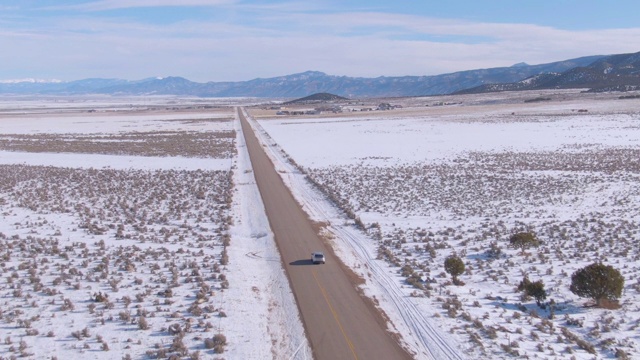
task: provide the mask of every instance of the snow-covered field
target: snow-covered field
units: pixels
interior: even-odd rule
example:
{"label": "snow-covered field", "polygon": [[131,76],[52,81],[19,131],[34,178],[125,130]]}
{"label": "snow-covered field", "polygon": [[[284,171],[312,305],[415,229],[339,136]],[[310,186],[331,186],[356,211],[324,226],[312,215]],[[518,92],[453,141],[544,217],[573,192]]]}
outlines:
{"label": "snow-covered field", "polygon": [[[420,354],[428,354],[430,331],[420,331],[422,325],[438,328],[470,358],[508,358],[515,355],[530,358],[640,358],[640,283],[637,279],[640,272],[640,117],[639,100],[618,100],[617,94],[589,95],[573,91],[560,92],[501,94],[438,98],[391,99],[404,105],[403,109],[322,117],[277,118],[256,112],[265,143],[269,144],[281,172],[315,220],[328,222],[327,234],[340,249],[341,257],[367,279],[366,292],[376,298],[410,348]],[[619,309],[593,308],[589,299],[580,298],[569,291],[572,273],[596,261],[617,268],[626,280]],[[544,309],[515,289],[526,274],[530,281],[542,280],[548,295]],[[520,231],[533,232],[543,242],[540,247],[529,249],[524,255],[509,246],[509,236]],[[466,266],[462,286],[454,286],[444,268],[444,259],[452,253],[462,258]],[[342,213],[322,204],[327,199],[338,205]],[[309,186],[308,177],[322,193]],[[404,297],[393,295],[398,288]]]}
{"label": "snow-covered field", "polygon": [[[618,100],[616,94],[581,95],[578,91],[557,92],[472,95],[388,100],[405,106],[396,110],[281,118],[254,107],[247,111],[257,119],[253,124],[283,177],[313,219],[326,225],[324,235],[335,247],[339,257],[365,280],[363,288],[390,320],[390,328],[419,359],[520,357],[547,359],[640,358],[640,282],[636,279],[640,270],[640,162],[640,100]],[[254,99],[104,98],[0,98],[0,358],[148,358],[311,359],[311,352],[265,216],[233,105],[254,105]],[[597,260],[618,268],[626,281],[619,309],[597,309],[568,291],[572,272]],[[541,308],[515,290],[525,274],[532,281],[542,280],[554,307]],[[544,244],[523,254],[507,246],[509,236],[516,231],[533,231]],[[454,286],[443,268],[444,258],[455,253],[467,264],[462,286]]]}
{"label": "snow-covered field", "polygon": [[[166,110],[159,105],[175,106],[176,99],[155,100],[157,109],[148,108],[149,99],[126,99],[132,105],[121,111],[122,105],[112,99],[39,100],[10,98],[0,101],[4,111],[0,111],[0,262],[0,358],[74,359],[167,358],[236,358],[241,359],[278,358],[308,359],[310,352],[292,295],[288,287],[253,178],[239,124],[227,100],[209,101],[207,109],[193,110],[202,106],[201,101],[180,100],[180,110]],[[75,104],[72,112],[60,103]]]}

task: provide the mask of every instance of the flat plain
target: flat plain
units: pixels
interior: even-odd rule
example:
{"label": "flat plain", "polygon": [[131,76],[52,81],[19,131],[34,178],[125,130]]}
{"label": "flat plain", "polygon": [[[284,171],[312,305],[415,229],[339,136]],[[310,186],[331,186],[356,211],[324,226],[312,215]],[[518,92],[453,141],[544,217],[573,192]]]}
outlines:
{"label": "flat plain", "polygon": [[[429,323],[457,341],[470,358],[636,358],[639,354],[640,301],[638,297],[640,193],[640,116],[637,100],[620,99],[621,94],[587,94],[576,90],[379,100],[403,106],[389,111],[359,111],[376,105],[352,103],[353,112],[314,117],[304,116],[281,118],[257,109],[255,115],[275,153],[292,166],[282,166],[293,187],[299,187],[298,198],[324,198],[339,208],[339,212],[318,208],[315,217],[329,223],[327,234],[362,277],[371,281],[363,288],[371,297],[380,298],[393,286],[400,287],[405,298],[380,302],[380,309],[388,314],[410,346],[420,355],[430,344],[413,325],[400,324]],[[572,273],[596,261],[615,267],[626,281],[619,303],[607,309],[595,307],[591,299],[578,297],[569,290]],[[548,296],[540,306],[517,289],[523,278],[543,282]],[[542,244],[522,252],[509,246],[509,237],[518,232],[532,232]],[[465,265],[461,286],[455,286],[443,266],[449,255],[459,256]],[[399,304],[407,299],[421,314],[410,319]],[[373,279],[387,276],[394,280],[375,287]],[[315,185],[305,189],[305,181]]]}
{"label": "flat plain", "polygon": [[125,358],[253,358],[306,353],[304,334],[296,313],[284,314],[293,302],[263,215],[253,209],[259,201],[251,186],[250,165],[239,150],[233,109],[224,98],[215,100],[160,98],[33,98],[3,98],[0,116],[0,252],[2,256],[0,290],[0,358],[71,359],[85,357],[102,359]]}
{"label": "flat plain", "polygon": [[[529,358],[552,359],[634,358],[640,356],[639,235],[640,206],[640,126],[639,99],[619,99],[620,94],[585,94],[575,90],[352,101],[343,113],[282,117],[256,99],[96,98],[3,98],[0,111],[0,356],[4,358],[169,358],[311,358],[311,352],[268,225],[233,106],[246,106],[254,127],[280,174],[340,259],[362,278],[361,289],[389,319],[388,328],[417,359],[430,359],[430,342],[443,338],[469,358]],[[618,308],[600,308],[568,291],[572,273],[598,260],[619,269],[626,281]],[[544,282],[548,295],[543,309],[516,289],[523,277]],[[543,244],[525,252],[509,247],[508,236],[519,231],[533,232]],[[466,270],[460,277],[464,285],[454,286],[442,263],[452,253],[463,259]],[[403,106],[390,111],[373,110],[381,101]]]}

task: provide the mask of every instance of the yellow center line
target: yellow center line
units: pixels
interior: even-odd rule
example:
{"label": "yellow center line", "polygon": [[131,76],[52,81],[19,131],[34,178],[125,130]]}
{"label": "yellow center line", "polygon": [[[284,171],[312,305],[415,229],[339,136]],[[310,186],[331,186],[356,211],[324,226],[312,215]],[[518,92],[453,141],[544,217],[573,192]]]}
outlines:
{"label": "yellow center line", "polygon": [[316,282],[320,289],[324,298],[332,313],[334,318],[338,325],[341,331],[343,336],[347,343],[352,353],[355,360],[358,360],[358,356],[356,354],[355,349],[352,343],[348,337],[342,325],[336,312],[330,302],[327,295],[325,289],[321,285],[317,277],[315,270],[312,270],[312,273]]}

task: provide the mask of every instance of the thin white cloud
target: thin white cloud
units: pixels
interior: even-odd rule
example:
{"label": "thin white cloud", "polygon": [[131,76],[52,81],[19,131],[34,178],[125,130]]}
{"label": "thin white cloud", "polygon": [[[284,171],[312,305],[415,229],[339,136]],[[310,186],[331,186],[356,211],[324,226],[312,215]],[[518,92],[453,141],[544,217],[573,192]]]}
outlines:
{"label": "thin white cloud", "polygon": [[[358,33],[358,29],[365,29],[369,35],[400,34],[406,34],[418,37],[422,35],[433,36],[455,36],[484,37],[488,39],[530,39],[536,37],[552,39],[557,36],[580,34],[600,34],[609,30],[587,31],[589,30],[578,31],[564,30],[551,27],[531,24],[473,22],[464,20],[433,18],[414,15],[375,13],[338,13],[336,14],[305,14],[290,18],[288,22],[297,22],[309,29],[316,28],[322,28],[326,31],[337,35],[341,34]],[[636,35],[640,27],[633,29],[621,29],[612,31],[629,32]],[[275,22],[281,19],[274,19]]]}
{"label": "thin white cloud", "polygon": [[244,2],[242,3],[238,3],[236,7],[239,10],[268,12],[284,14],[290,15],[292,13],[300,13],[320,11],[331,11],[332,9],[327,7],[326,4],[317,2],[307,1],[289,1],[283,2],[261,4]]}
{"label": "thin white cloud", "polygon": [[56,7],[56,9],[74,9],[84,11],[100,11],[121,9],[138,8],[161,7],[191,7],[198,6],[203,7],[228,5],[237,3],[237,0],[100,0],[77,5]]}
{"label": "thin white cloud", "polygon": [[319,70],[330,74],[367,77],[413,75],[432,75],[472,69],[507,66],[520,62],[536,64],[590,55],[636,52],[640,37],[640,28],[578,31],[565,30],[529,24],[486,23],[406,15],[373,13],[343,14],[311,13],[284,14],[276,11],[253,19],[254,14],[238,13],[234,18],[242,18],[243,22],[235,22],[233,18],[222,21],[197,21],[189,20],[160,25],[138,22],[125,18],[105,18],[86,14],[81,17],[56,18],[38,22],[21,29],[0,31],[0,48],[5,49],[0,56],[4,67],[0,71],[0,78],[38,77],[71,80],[88,77],[113,77],[136,79],[153,76],[183,76],[195,81],[230,81],[282,75],[308,70]]}

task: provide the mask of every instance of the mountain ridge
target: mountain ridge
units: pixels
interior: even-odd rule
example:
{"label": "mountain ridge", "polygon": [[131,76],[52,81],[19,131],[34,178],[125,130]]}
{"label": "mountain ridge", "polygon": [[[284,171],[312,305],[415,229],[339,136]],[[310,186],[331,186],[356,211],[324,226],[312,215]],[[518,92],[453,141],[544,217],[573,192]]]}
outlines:
{"label": "mountain ridge", "polygon": [[422,76],[383,76],[372,78],[329,75],[319,71],[311,71],[269,78],[258,78],[246,81],[231,82],[214,82],[198,83],[176,76],[143,79],[134,81],[118,79],[104,79],[96,78],[63,82],[47,83],[43,82],[13,83],[0,82],[0,94],[80,95],[91,94],[116,95],[166,95],[212,97],[255,97],[278,98],[298,98],[317,93],[330,93],[349,98],[364,97],[386,97],[419,96],[448,94],[488,84],[514,83],[540,74],[563,73],[574,68],[583,67],[611,56],[596,55],[537,65],[521,63],[506,67],[470,70],[438,75]]}
{"label": "mountain ridge", "polygon": [[485,84],[475,87],[454,92],[454,94],[466,94],[504,91],[554,89],[586,89],[590,92],[625,91],[640,90],[640,52],[636,53],[618,54],[603,57],[586,66],[578,66],[559,73],[553,72],[531,76],[516,82]]}

